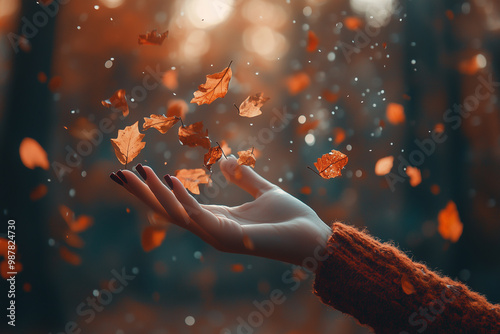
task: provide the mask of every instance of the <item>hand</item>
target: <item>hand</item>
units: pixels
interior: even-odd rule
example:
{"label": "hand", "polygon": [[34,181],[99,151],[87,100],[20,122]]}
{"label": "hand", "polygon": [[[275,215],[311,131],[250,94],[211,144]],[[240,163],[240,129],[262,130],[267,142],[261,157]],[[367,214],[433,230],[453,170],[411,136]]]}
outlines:
{"label": "hand", "polygon": [[226,252],[254,255],[300,265],[305,258],[314,256],[318,249],[322,249],[332,231],[310,207],[263,178],[248,166],[241,166],[237,178],[234,173],[238,167],[236,158],[231,156],[220,161],[220,168],[227,180],[237,185],[252,195],[255,199],[250,202],[234,207],[219,205],[202,205],[188,192],[177,178],[166,175],[165,179],[169,187],[165,186],[150,167],[137,165],[136,169],[146,182],[144,183],[133,173],[126,170],[111,174],[111,178],[120,183],[130,192],[154,210],[167,218],[171,222],[192,232],[217,249]]}

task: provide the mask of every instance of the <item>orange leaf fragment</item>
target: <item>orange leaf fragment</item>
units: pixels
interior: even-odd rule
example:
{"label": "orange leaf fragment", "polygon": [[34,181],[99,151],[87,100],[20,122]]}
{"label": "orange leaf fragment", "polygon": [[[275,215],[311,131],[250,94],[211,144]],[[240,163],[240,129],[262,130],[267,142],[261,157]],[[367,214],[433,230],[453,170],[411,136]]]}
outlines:
{"label": "orange leaf fragment", "polygon": [[168,31],[167,31],[163,33],[158,33],[156,28],[150,32],[148,32],[144,35],[139,35],[138,40],[138,44],[141,45],[161,45],[165,39],[168,35]]}
{"label": "orange leaf fragment", "polygon": [[405,117],[404,108],[401,104],[395,103],[389,103],[387,106],[386,112],[386,116],[389,122],[394,125],[400,124],[405,122]]}
{"label": "orange leaf fragment", "polygon": [[166,236],[166,230],[164,227],[156,226],[147,226],[142,230],[141,244],[145,252],[149,252],[154,249],[161,245]]}
{"label": "orange leaf fragment", "polygon": [[422,182],[422,178],[421,171],[416,167],[408,166],[406,170],[406,173],[410,179],[410,184],[412,187],[416,187],[417,186]]}
{"label": "orange leaf fragment", "polygon": [[48,187],[44,184],[41,184],[39,185],[31,191],[30,196],[30,200],[32,201],[36,201],[42,198],[46,195],[48,191]]}
{"label": "orange leaf fragment", "polygon": [[176,70],[167,70],[162,77],[162,82],[165,87],[171,90],[173,90],[177,89],[178,85],[178,74]]}
{"label": "orange leaf fragment", "polygon": [[245,151],[239,151],[238,154],[239,157],[237,161],[239,165],[244,165],[249,166],[253,168],[255,168],[256,160],[256,158],[254,154],[254,148],[252,148]]}
{"label": "orange leaf fragment", "polygon": [[298,135],[305,135],[310,131],[316,129],[320,122],[319,120],[315,120],[313,121],[309,121],[302,124],[298,126],[296,131]]}
{"label": "orange leaf fragment", "polygon": [[176,116],[182,118],[183,120],[188,110],[188,106],[187,103],[183,100],[179,99],[170,100],[167,106],[167,117],[171,117]]}
{"label": "orange leaf fragment", "polygon": [[311,187],[307,186],[305,186],[301,188],[300,193],[304,194],[305,195],[309,195],[313,192],[312,191]]}
{"label": "orange leaf fragment", "polygon": [[19,152],[22,163],[29,169],[33,169],[37,167],[40,167],[46,170],[50,169],[49,168],[49,163],[46,152],[38,142],[31,138],[27,137],[22,140],[19,148]]}
{"label": "orange leaf fragment", "polygon": [[350,30],[357,30],[361,29],[363,25],[363,21],[360,18],[352,16],[349,16],[344,19],[344,25]]}
{"label": "orange leaf fragment", "polygon": [[258,116],[262,114],[262,112],[260,109],[270,98],[264,96],[262,92],[249,96],[243,101],[238,109],[240,117],[241,116],[250,118]]}
{"label": "orange leaf fragment", "polygon": [[288,77],[286,81],[286,84],[291,95],[295,95],[306,89],[310,84],[311,82],[310,77],[304,72],[300,72],[295,74]]}
{"label": "orange leaf fragment", "polygon": [[208,184],[209,180],[209,176],[204,169],[198,168],[200,169],[182,169],[176,171],[176,176],[181,182],[185,188],[194,194],[200,194],[199,185],[202,184]]}
{"label": "orange leaf fragment", "polygon": [[85,244],[85,242],[80,238],[78,234],[74,233],[68,233],[66,236],[65,240],[68,245],[75,248],[83,248]]}
{"label": "orange leaf fragment", "polygon": [[308,42],[306,50],[309,52],[315,52],[319,44],[319,39],[315,33],[311,30],[309,30],[308,33]]}
{"label": "orange leaf fragment", "polygon": [[223,140],[220,142],[220,146],[224,154],[227,155],[231,154],[232,151],[231,148],[230,148],[225,140]]}
{"label": "orange leaf fragment", "polygon": [[65,246],[61,246],[59,250],[60,255],[62,259],[70,264],[77,266],[81,264],[82,262],[82,260],[80,256],[79,255],[72,252],[67,248]]}
{"label": "orange leaf fragment", "polygon": [[117,138],[111,139],[111,142],[114,148],[116,156],[122,165],[126,165],[134,159],[141,151],[145,147],[146,143],[141,141],[145,135],[140,133],[138,127],[138,121],[132,125],[127,127],[123,130],[119,130]]}
{"label": "orange leaf fragment", "polygon": [[339,94],[334,93],[328,90],[324,90],[322,93],[322,97],[327,101],[331,103],[333,103],[337,101],[339,97]]}
{"label": "orange leaf fragment", "polygon": [[339,127],[338,127],[333,130],[334,137],[335,135],[334,142],[337,146],[338,145],[344,141],[346,137],[346,135],[345,130]]}
{"label": "orange leaf fragment", "polygon": [[198,90],[194,92],[194,96],[190,102],[191,103],[197,103],[198,105],[207,104],[211,103],[218,98],[223,98],[227,94],[228,90],[229,83],[232,77],[232,71],[230,67],[231,63],[230,62],[229,66],[220,72],[212,74],[206,76],[206,83],[199,85]]}
{"label": "orange leaf fragment", "polygon": [[453,201],[449,201],[446,207],[439,212],[438,217],[438,224],[439,222],[438,230],[443,238],[452,242],[457,242],[462,234],[463,230],[463,225],[460,219],[458,211],[456,205]]}
{"label": "orange leaf fragment", "polygon": [[114,111],[118,112],[122,112],[123,116],[127,117],[129,113],[129,108],[127,103],[126,92],[124,89],[120,89],[113,94],[113,96],[108,99],[101,101],[101,104],[105,107]]}
{"label": "orange leaf fragment", "polygon": [[151,128],[153,128],[157,129],[160,133],[164,134],[174,126],[180,119],[179,117],[175,116],[167,117],[163,115],[157,115],[151,114],[149,118],[145,117],[144,118],[143,130],[147,130]]}
{"label": "orange leaf fragment", "polygon": [[59,205],[59,211],[61,215],[66,222],[71,231],[77,233],[82,232],[86,230],[93,225],[93,218],[89,216],[85,215],[80,215],[76,220],[74,212],[71,209],[64,205]]}
{"label": "orange leaf fragment", "polygon": [[401,286],[405,294],[410,295],[416,293],[416,291],[412,283],[410,283],[408,276],[405,274],[404,273],[401,279]]}
{"label": "orange leaf fragment", "polygon": [[383,176],[389,173],[390,173],[391,170],[393,166],[394,161],[394,157],[392,156],[389,156],[382,158],[377,161],[375,167],[375,174],[379,176]]}
{"label": "orange leaf fragment", "polygon": [[239,273],[243,272],[245,268],[244,267],[242,264],[233,264],[231,267],[231,271],[236,272],[234,273]]}
{"label": "orange leaf fragment", "polygon": [[216,147],[211,147],[208,152],[204,155],[204,166],[210,171],[213,164],[214,164],[220,160],[223,154],[222,149],[220,146],[214,146]]}
{"label": "orange leaf fragment", "polygon": [[320,157],[314,165],[318,171],[318,174],[322,177],[326,179],[334,178],[341,175],[341,171],[345,166],[348,162],[348,156],[336,150],[332,150],[331,152],[327,153]]}
{"label": "orange leaf fragment", "polygon": [[203,131],[203,122],[198,122],[185,127],[181,126],[178,132],[179,139],[183,145],[187,145],[193,147],[200,146],[208,150],[209,150],[211,146],[209,137],[208,136],[208,130]]}

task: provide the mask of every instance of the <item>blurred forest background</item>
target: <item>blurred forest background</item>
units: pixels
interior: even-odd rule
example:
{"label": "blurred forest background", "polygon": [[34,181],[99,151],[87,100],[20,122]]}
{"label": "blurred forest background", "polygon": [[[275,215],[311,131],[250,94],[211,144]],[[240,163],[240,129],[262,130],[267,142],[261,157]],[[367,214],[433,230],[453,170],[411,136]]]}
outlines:
{"label": "blurred forest background", "polygon": [[[219,253],[196,237],[171,226],[161,246],[147,253],[141,246],[141,232],[152,222],[148,210],[109,179],[110,172],[121,168],[109,140],[121,129],[152,114],[165,113],[170,102],[181,100],[187,102],[186,124],[203,121],[213,142],[225,139],[233,150],[264,128],[270,128],[275,110],[285,110],[294,116],[289,125],[263,144],[260,139],[256,171],[310,205],[325,222],[344,221],[367,229],[384,241],[393,240],[416,259],[450,277],[461,280],[493,302],[500,303],[500,221],[500,118],[497,85],[464,115],[447,113],[453,106],[474,103],[478,86],[485,80],[500,81],[500,5],[494,0],[449,1],[345,0],[274,1],[266,0],[93,0],[38,1],[0,0],[0,68],[1,236],[6,236],[8,219],[15,219],[19,261],[23,267],[17,278],[17,318],[15,330],[8,328],[2,313],[1,333],[63,333],[68,322],[75,321],[84,333],[212,333],[237,332],[238,316],[244,319],[256,309],[252,302],[266,300],[273,289],[282,289],[287,299],[253,333],[367,333],[351,319],[321,304],[311,292],[312,278],[296,272],[302,286],[295,292],[281,277],[291,266],[268,260]],[[146,147],[129,168],[140,162],[153,167],[161,176],[181,168],[201,168],[203,149],[182,147],[174,133],[146,132]],[[447,135],[418,167],[423,180],[410,183],[407,178],[391,187],[385,176],[375,174],[375,164],[383,157],[394,156],[393,174],[398,175],[399,160],[420,149],[414,141],[430,139],[432,131]],[[78,305],[108,286],[113,270],[123,270],[136,276],[89,324],[77,311]],[[222,71],[232,60],[233,75],[227,96],[207,106],[188,103],[207,74]],[[323,154],[335,148],[348,155],[349,161],[340,178],[326,181],[307,169]],[[458,241],[445,239],[438,231],[438,215],[451,200],[456,204],[464,230]],[[35,139],[47,153],[50,167],[29,169],[20,160],[20,144],[27,137]],[[259,91],[272,99],[263,106],[263,115],[252,119],[240,117],[233,106]],[[130,104],[130,115],[125,119],[100,104],[119,89],[138,94]],[[200,187],[213,203],[235,205],[250,200],[249,195],[231,185],[213,194],[207,186]],[[138,45],[138,35],[156,29],[170,33],[161,46]],[[63,216],[69,210],[92,226],[78,233],[73,232]],[[113,131],[101,131],[102,141],[92,145],[83,130],[97,129],[105,118]],[[66,156],[84,145],[89,150],[70,166]],[[156,87],[144,89],[144,77],[157,72]],[[54,167],[57,163],[69,166],[64,173]],[[315,34],[319,42],[315,47],[309,31]],[[2,279],[1,293],[7,292],[7,284]]]}

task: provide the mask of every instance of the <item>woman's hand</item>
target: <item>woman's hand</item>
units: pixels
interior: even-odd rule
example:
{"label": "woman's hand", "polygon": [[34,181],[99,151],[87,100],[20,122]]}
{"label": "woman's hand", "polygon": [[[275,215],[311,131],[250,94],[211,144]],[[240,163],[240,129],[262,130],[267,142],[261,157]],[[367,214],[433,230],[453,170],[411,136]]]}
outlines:
{"label": "woman's hand", "polygon": [[192,232],[217,249],[226,252],[254,255],[278,260],[302,266],[304,258],[318,256],[323,250],[331,230],[310,207],[260,176],[251,167],[241,166],[236,178],[235,173],[238,166],[236,158],[231,156],[220,162],[220,168],[227,180],[237,185],[252,195],[255,199],[250,202],[234,207],[219,205],[202,205],[192,196],[187,191],[177,178],[166,175],[164,180],[169,185],[168,189],[151,168],[139,164],[135,168],[141,175],[145,182],[141,181],[134,173],[126,170],[110,174],[111,178],[124,187],[155,211],[165,216],[171,222]]}

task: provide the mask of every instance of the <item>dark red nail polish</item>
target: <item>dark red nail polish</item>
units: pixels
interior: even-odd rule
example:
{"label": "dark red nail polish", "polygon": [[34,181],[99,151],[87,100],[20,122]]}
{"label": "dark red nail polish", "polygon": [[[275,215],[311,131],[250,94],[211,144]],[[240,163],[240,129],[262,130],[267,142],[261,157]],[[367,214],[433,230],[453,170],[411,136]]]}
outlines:
{"label": "dark red nail polish", "polygon": [[116,175],[125,183],[129,183],[128,182],[123,172],[121,170],[117,172],[116,171]]}
{"label": "dark red nail polish", "polygon": [[165,180],[168,186],[172,191],[174,186],[173,183],[169,174],[166,174],[164,177]]}
{"label": "dark red nail polish", "polygon": [[122,181],[115,173],[111,173],[110,176],[111,179],[120,185],[123,186],[123,182]]}
{"label": "dark red nail polish", "polygon": [[146,172],[141,164],[138,164],[135,168],[137,171],[141,176],[144,180],[147,180],[147,176]]}

